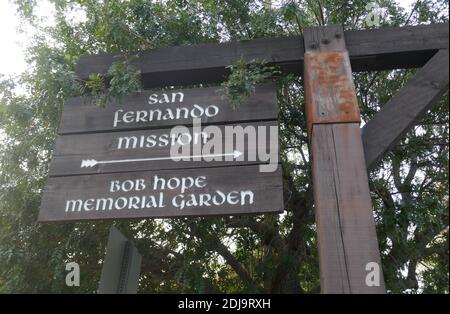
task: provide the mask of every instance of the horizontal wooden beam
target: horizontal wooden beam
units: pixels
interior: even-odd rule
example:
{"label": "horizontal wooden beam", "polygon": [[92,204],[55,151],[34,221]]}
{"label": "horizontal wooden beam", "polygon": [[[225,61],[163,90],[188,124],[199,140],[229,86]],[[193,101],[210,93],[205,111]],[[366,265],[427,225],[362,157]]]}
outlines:
{"label": "horizontal wooden beam", "polygon": [[[280,66],[288,73],[303,74],[303,55],[305,50],[302,36],[293,36],[214,44],[205,44],[164,48],[148,50],[137,53],[138,57],[133,62],[141,72],[143,84],[145,88],[179,85],[220,82],[224,80],[229,73],[228,66],[234,63],[242,57],[247,61],[255,60],[264,61]],[[345,31],[346,44],[351,60],[352,71],[380,70],[421,67],[440,49],[448,49],[449,45],[448,23],[354,31]],[[92,73],[106,74],[112,62],[120,59],[120,55],[110,54],[101,54],[90,56],[82,56],[76,67],[76,72],[79,78],[85,79]]]}
{"label": "horizontal wooden beam", "polygon": [[417,71],[416,75],[387,102],[382,108],[362,129],[362,135],[364,146],[366,163],[369,171],[373,169],[382,158],[384,154],[400,141],[411,128],[435,103],[448,90],[449,84],[449,53],[448,49],[443,49],[438,52],[424,67]]}
{"label": "horizontal wooden beam", "polygon": [[[141,78],[145,88],[158,87],[172,85],[179,86],[200,83],[222,82],[229,72],[226,67],[234,63],[242,57],[247,61],[256,60],[271,62],[283,66],[287,71],[300,73],[303,50],[302,42],[296,37],[281,37],[270,39],[257,39],[248,41],[232,42],[217,44],[204,44],[154,49],[138,52],[138,57],[132,62],[141,72]],[[108,54],[100,54],[81,57],[76,67],[76,73],[80,79],[85,79],[92,73],[106,74],[112,62],[120,59],[120,55]]]}

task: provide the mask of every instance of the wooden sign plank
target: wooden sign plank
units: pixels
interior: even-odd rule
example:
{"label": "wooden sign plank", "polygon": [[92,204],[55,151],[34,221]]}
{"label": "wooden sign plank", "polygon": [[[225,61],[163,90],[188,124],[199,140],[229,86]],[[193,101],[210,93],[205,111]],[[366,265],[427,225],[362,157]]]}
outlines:
{"label": "wooden sign plank", "polygon": [[245,100],[239,108],[234,110],[218,87],[144,91],[122,99],[113,101],[103,108],[94,105],[91,98],[87,97],[72,98],[65,104],[58,133],[65,134],[142,129],[168,127],[176,125],[191,125],[194,118],[200,118],[203,124],[253,121],[277,119],[278,109],[276,98],[276,87],[272,84],[266,84],[257,87],[255,93]]}
{"label": "wooden sign plank", "polygon": [[283,198],[281,166],[274,172],[259,172],[258,166],[247,166],[192,169],[185,169],[176,171],[153,171],[60,177],[53,177],[49,178],[44,194],[38,220],[42,222],[96,219],[141,218],[245,214],[272,212],[277,212],[283,209]]}
{"label": "wooden sign plank", "polygon": [[[211,131],[212,126],[197,129],[187,128],[185,133],[171,133],[171,129],[146,130],[87,134],[79,134],[59,136],[56,141],[54,156],[50,166],[50,176],[56,176],[105,173],[152,170],[192,168],[267,163],[271,160],[261,160],[262,155],[258,151],[258,146],[264,143],[266,147],[276,150],[275,156],[271,156],[272,160],[276,158],[278,163],[278,131],[277,121],[260,122],[217,126],[216,130],[220,130],[221,139],[220,151],[215,149],[201,151],[202,147],[215,140],[215,133]],[[178,145],[183,143],[184,151],[180,150],[180,155],[188,157],[176,162],[170,158],[172,145]],[[251,134],[253,129],[260,138],[249,140],[248,135],[227,137],[234,129],[237,133],[241,129]],[[219,159],[215,161],[207,161],[207,155],[214,155]],[[261,127],[265,130],[265,134],[257,133]],[[199,145],[198,152],[194,146]],[[200,155],[206,158],[197,157]],[[231,141],[230,145],[226,144]]]}

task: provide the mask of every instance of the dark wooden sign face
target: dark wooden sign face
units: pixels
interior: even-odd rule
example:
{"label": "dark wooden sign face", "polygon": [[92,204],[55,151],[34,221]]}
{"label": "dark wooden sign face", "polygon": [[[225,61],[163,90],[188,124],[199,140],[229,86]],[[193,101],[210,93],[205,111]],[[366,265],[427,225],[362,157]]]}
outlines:
{"label": "dark wooden sign face", "polygon": [[[213,137],[213,133],[209,132],[207,127],[196,132],[191,128],[185,133],[188,138],[181,138],[175,135],[171,136],[171,129],[145,130],[88,134],[78,134],[59,137],[56,142],[54,156],[50,168],[50,176],[106,173],[133,171],[175,169],[223,166],[234,166],[259,163],[258,156],[258,143],[245,136],[235,136],[232,150],[227,148],[226,135],[241,129],[248,130],[247,127],[255,128],[260,127],[270,130],[270,127],[277,128],[276,121],[255,122],[254,124],[224,125],[218,126],[217,130],[220,130],[222,143],[220,151],[216,149],[207,152],[204,151],[194,155],[217,154],[217,158],[221,154],[225,157],[205,162],[205,158],[184,158],[178,161],[169,158],[173,144],[186,143],[186,148],[190,148],[190,152],[182,155],[193,156],[194,146],[208,143],[208,139]],[[263,140],[266,147],[277,149],[278,137],[271,136],[267,131]],[[236,157],[232,156],[235,151],[242,155]],[[88,165],[89,161],[94,161],[94,165]]]}
{"label": "dark wooden sign face", "polygon": [[272,85],[262,85],[257,88],[256,93],[241,105],[238,110],[234,110],[226,100],[218,87],[154,91],[145,91],[113,102],[104,108],[93,106],[91,98],[83,97],[73,98],[67,102],[64,108],[58,133],[63,134],[143,129],[169,127],[176,125],[191,125],[194,118],[199,118],[203,124],[216,124],[234,122],[273,120],[277,118],[276,94]]}
{"label": "dark wooden sign face", "polygon": [[[44,193],[38,221],[59,221],[97,219],[224,215],[275,212],[283,210],[281,168],[278,161],[278,134],[276,92],[273,85],[258,86],[255,94],[237,109],[233,109],[223,98],[216,87],[159,91],[147,91],[101,108],[95,106],[87,99],[73,98],[64,109],[50,169],[50,176]],[[261,172],[261,165],[271,165],[271,172]]]}
{"label": "dark wooden sign face", "polygon": [[79,220],[93,219],[163,217],[217,215],[230,215],[234,214],[271,212],[283,210],[282,198],[278,195],[282,192],[281,172],[280,167],[274,172],[259,172],[257,164],[249,166],[223,167],[154,171],[61,177],[51,177],[48,182],[43,201],[39,220],[44,221]]}

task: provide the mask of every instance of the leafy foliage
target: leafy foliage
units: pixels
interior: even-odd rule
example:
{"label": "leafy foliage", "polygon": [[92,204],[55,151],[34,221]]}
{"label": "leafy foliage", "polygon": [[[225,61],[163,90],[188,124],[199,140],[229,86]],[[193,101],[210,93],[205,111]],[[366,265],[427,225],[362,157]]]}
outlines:
{"label": "leafy foliage", "polygon": [[107,74],[110,79],[108,85],[105,81],[106,79],[101,75],[97,73],[89,76],[86,82],[84,82],[84,87],[88,90],[90,95],[93,96],[93,101],[97,106],[104,107],[112,99],[110,98],[120,99],[124,96],[132,94],[141,90],[140,71],[130,64],[130,60],[120,61],[113,62],[108,70]]}
{"label": "leafy foliage", "polygon": [[252,95],[255,91],[256,85],[264,82],[282,72],[274,67],[267,66],[264,62],[257,62],[253,61],[247,64],[243,58],[234,64],[227,67],[231,72],[227,80],[222,85],[224,93],[233,107],[234,108],[238,108],[246,98]]}
{"label": "leafy foliage", "polygon": [[[106,78],[95,75],[85,82],[79,82],[72,71],[80,55],[104,52],[129,55],[136,51],[161,47],[301,34],[303,27],[339,23],[347,29],[365,29],[366,1],[327,0],[271,4],[267,1],[233,0],[170,0],[159,2],[139,0],[128,1],[50,0],[55,9],[55,26],[44,27],[36,15],[37,1],[15,0],[23,23],[32,26],[39,32],[27,53],[29,69],[18,78],[0,77],[0,292],[96,292],[109,228],[112,223],[135,241],[144,258],[140,286],[140,293],[192,292],[234,292],[319,293],[319,276],[308,148],[304,111],[304,94],[301,77],[280,76],[278,83],[279,118],[284,180],[285,213],[278,215],[159,220],[38,224],[36,219],[63,104],[69,97],[90,93],[102,106],[109,97],[117,97],[139,90],[139,74],[127,59],[114,64]],[[370,175],[370,183],[386,285],[391,293],[448,293],[448,96],[444,96]],[[367,121],[415,74],[411,69],[354,74],[363,119]],[[399,8],[394,0],[379,1],[383,12],[382,27],[448,21],[448,0],[417,1],[410,12]],[[251,92],[254,85],[271,77],[275,71],[259,63],[241,61],[231,67],[232,73],[224,88],[236,106]],[[75,260],[81,267],[81,287],[68,287],[64,284],[65,264]]]}

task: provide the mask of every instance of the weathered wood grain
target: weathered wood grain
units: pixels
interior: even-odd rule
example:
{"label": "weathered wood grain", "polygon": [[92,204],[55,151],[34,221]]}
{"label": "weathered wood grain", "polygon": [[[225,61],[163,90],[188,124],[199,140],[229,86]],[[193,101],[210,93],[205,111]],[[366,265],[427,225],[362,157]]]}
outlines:
{"label": "weathered wood grain", "polygon": [[[352,81],[350,65],[342,55],[347,55],[342,27],[336,26],[304,29],[306,51],[305,56],[305,80],[306,104],[310,128],[309,135],[311,144],[313,184],[318,239],[321,289],[323,293],[384,293],[385,289],[381,269],[381,263],[373,216],[359,123],[355,119],[358,112],[355,89]],[[377,263],[379,270],[379,286],[369,286],[366,282],[367,273],[366,266],[370,263]],[[346,112],[353,112],[352,119],[346,117]]]}
{"label": "weathered wood grain", "polygon": [[[223,81],[230,72],[226,67],[243,58],[247,61],[257,60],[276,63],[282,65],[287,70],[298,73],[302,70],[298,61],[301,57],[302,46],[301,41],[287,37],[281,37],[272,39],[263,39],[215,44],[204,44],[161,48],[137,52],[137,58],[132,62],[141,72],[141,76],[144,87],[178,86],[201,83],[211,83]],[[82,79],[86,79],[92,73],[106,74],[112,62],[119,59],[120,55],[110,54],[99,54],[88,56],[82,56],[76,66],[76,74]]]}
{"label": "weathered wood grain", "polygon": [[[159,128],[177,125],[192,125],[193,116],[199,116],[201,112],[196,105],[201,106],[204,110],[209,106],[216,106],[220,111],[213,117],[203,113],[200,117],[202,124],[225,123],[277,119],[278,111],[276,96],[276,87],[272,84],[257,85],[255,93],[246,99],[238,108],[234,109],[220,90],[220,86],[204,88],[160,90],[147,90],[119,100],[113,100],[103,108],[94,105],[91,97],[79,97],[70,99],[64,106],[58,134],[67,134],[125,130]],[[155,114],[149,122],[150,113],[147,113],[147,118],[137,122],[124,123],[122,120],[115,123],[116,113],[119,120],[127,112],[151,111]],[[166,92],[171,102],[173,93],[183,92],[183,101],[179,102],[181,96],[175,95],[174,102],[167,103],[160,100],[164,103],[149,104],[149,96],[156,94],[160,97]],[[179,113],[181,119],[163,119],[165,115],[172,113],[176,118],[177,108],[183,108]],[[185,108],[191,113],[185,118]],[[159,112],[161,112],[161,118],[157,120]],[[213,113],[217,108],[211,108]]]}
{"label": "weathered wood grain", "polygon": [[[227,167],[192,169],[184,169],[176,171],[151,171],[128,173],[121,173],[49,178],[45,190],[38,219],[42,222],[99,219],[143,218],[219,215],[252,214],[270,212],[277,212],[283,210],[283,192],[280,166],[275,172],[259,172],[258,166],[240,166],[238,167]],[[145,196],[149,198],[152,194],[159,199],[159,192],[164,193],[162,207],[136,209],[132,208],[110,209],[108,205],[104,211],[100,205],[97,211],[88,204],[85,210],[83,205],[80,211],[65,211],[67,200],[85,200],[104,198],[113,198],[114,202],[121,197],[128,199],[132,196],[140,197]],[[225,203],[220,205],[215,205],[210,202],[210,206],[187,206],[182,209],[173,205],[171,200],[178,195],[183,194],[186,202],[190,194],[195,194],[198,201],[200,194],[207,194],[216,195],[218,191],[227,195],[233,191],[253,191],[253,202],[250,202],[250,198],[245,196],[243,205],[241,200],[236,204]],[[161,185],[154,189],[154,176],[168,180],[174,177],[181,178],[205,176],[207,185],[200,187],[193,186],[182,193],[181,188],[167,189],[161,190]],[[109,192],[111,181],[116,180],[122,181],[143,179],[147,187],[140,191],[125,191]],[[236,198],[232,194],[231,201],[236,203]],[[124,205],[123,201],[118,204]]]}
{"label": "weathered wood grain", "polygon": [[[143,84],[146,88],[166,86],[219,82],[224,80],[229,73],[227,66],[234,63],[242,57],[247,61],[256,60],[265,61],[281,67],[289,73],[301,74],[303,70],[303,55],[304,51],[303,38],[298,36],[267,39],[259,39],[247,41],[162,48],[138,52],[138,58],[133,62],[141,72]],[[401,68],[421,67],[438,49],[448,49],[448,23],[354,31],[346,31],[345,35],[353,71],[383,70]],[[100,54],[93,56],[85,56],[81,57],[76,67],[76,73],[81,79],[85,79],[92,73],[106,74],[112,62],[118,60],[118,56],[113,54]]]}
{"label": "weathered wood grain", "polygon": [[362,129],[362,136],[364,145],[365,157],[368,170],[372,170],[379,162],[385,153],[394,147],[406,134],[411,128],[440,98],[449,89],[449,51],[445,49],[439,51],[427,63],[423,68],[419,69],[414,77],[391,98],[381,109]]}
{"label": "weathered wood grain", "polygon": [[[369,190],[367,173],[366,172],[359,126],[357,123],[344,123],[342,124],[320,124],[314,125],[311,141],[314,193],[319,249],[321,287],[323,293],[385,293],[383,276]],[[366,286],[366,280],[366,264],[376,262],[380,267],[380,286]]]}
{"label": "weathered wood grain", "polygon": [[[225,136],[227,128],[237,128],[241,127],[245,130],[258,132],[258,126],[266,129],[265,139],[266,147],[275,148],[278,155],[278,136],[269,136],[271,131],[270,127],[277,129],[278,124],[276,120],[272,121],[224,125],[218,126],[221,134],[222,151],[203,152],[207,154],[231,153],[240,147],[244,147],[242,160],[216,161],[207,162],[202,159],[198,161],[182,161],[163,160],[101,164],[91,167],[81,167],[82,161],[94,159],[98,161],[104,161],[145,158],[158,158],[170,156],[171,145],[161,146],[157,144],[153,147],[140,147],[141,138],[145,139],[150,136],[158,143],[162,143],[161,136],[171,134],[171,129],[143,130],[120,132],[64,135],[57,137],[52,161],[50,165],[50,176],[58,176],[135,171],[163,169],[174,169],[253,164],[265,163],[259,159],[249,160],[248,156],[258,156],[258,143],[254,140],[249,141],[248,136],[227,138],[227,141],[233,141],[233,150],[226,150]],[[214,139],[210,129],[203,127],[196,132],[198,141],[207,138]],[[195,137],[193,128],[185,128],[191,136]],[[199,154],[194,151],[191,143],[190,153],[194,155]],[[185,141],[188,137],[183,137],[180,141]]]}
{"label": "weathered wood grain", "polygon": [[325,28],[309,27],[305,28],[303,42],[304,40],[304,52],[335,51],[339,51],[346,50],[346,47],[344,39],[344,31],[341,25],[331,25],[324,29]]}
{"label": "weathered wood grain", "polygon": [[415,68],[423,66],[433,55],[438,49],[448,49],[449,45],[449,27],[448,23],[436,23],[438,24],[420,25],[401,27],[385,27],[377,29],[365,30],[360,31],[356,30],[345,32],[345,42],[351,61],[351,66],[353,71],[363,71],[384,70],[406,68]]}
{"label": "weathered wood grain", "polygon": [[360,115],[352,75],[348,53],[345,48],[344,32],[341,26],[328,26],[326,30],[314,28],[306,28],[304,33],[305,47],[304,59],[306,64],[304,73],[305,95],[306,102],[315,105],[305,106],[307,121],[308,133],[311,134],[312,125],[320,123],[329,123],[360,122]]}

